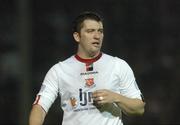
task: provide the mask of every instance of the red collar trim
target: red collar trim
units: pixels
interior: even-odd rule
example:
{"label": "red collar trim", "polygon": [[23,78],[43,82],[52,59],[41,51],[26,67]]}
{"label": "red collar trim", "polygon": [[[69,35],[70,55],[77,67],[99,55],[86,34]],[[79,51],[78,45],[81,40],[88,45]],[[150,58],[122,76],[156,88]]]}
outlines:
{"label": "red collar trim", "polygon": [[75,57],[78,61],[85,63],[92,63],[98,60],[98,58],[99,60],[102,55],[102,53],[98,53],[100,54],[96,57],[91,59],[84,59],[79,56],[76,54]]}

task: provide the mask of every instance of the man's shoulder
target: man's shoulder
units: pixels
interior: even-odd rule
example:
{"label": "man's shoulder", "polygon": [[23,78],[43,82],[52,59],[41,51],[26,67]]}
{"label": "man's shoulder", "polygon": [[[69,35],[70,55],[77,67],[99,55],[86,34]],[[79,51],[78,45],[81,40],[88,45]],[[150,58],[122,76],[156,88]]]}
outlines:
{"label": "man's shoulder", "polygon": [[58,62],[61,63],[70,63],[74,62],[75,58],[74,59],[74,55],[71,56],[67,58],[62,61]]}
{"label": "man's shoulder", "polygon": [[115,58],[115,57],[106,53],[103,53],[103,54],[102,58],[106,60],[111,60]]}
{"label": "man's shoulder", "polygon": [[74,55],[73,55],[71,56],[70,56],[62,60],[59,60],[56,64],[55,62],[54,66],[63,64],[70,63],[74,61]]}
{"label": "man's shoulder", "polygon": [[103,53],[104,59],[109,60],[113,60],[117,62],[123,62],[121,63],[125,62],[125,60],[117,56],[113,56],[105,53]]}
{"label": "man's shoulder", "polygon": [[58,69],[62,66],[60,65],[69,64],[73,62],[74,62],[74,56],[73,55],[63,60],[59,61],[52,66],[51,68],[54,69]]}

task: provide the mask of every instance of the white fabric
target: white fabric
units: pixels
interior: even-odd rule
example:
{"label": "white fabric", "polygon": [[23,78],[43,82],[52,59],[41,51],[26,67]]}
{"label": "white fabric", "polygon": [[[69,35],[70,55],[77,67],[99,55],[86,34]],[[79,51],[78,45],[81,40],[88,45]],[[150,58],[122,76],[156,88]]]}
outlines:
{"label": "white fabric", "polygon": [[[103,53],[100,59],[93,63],[93,71],[86,71],[86,64],[77,60],[74,55],[64,61],[56,64],[50,69],[46,75],[42,85],[41,89],[38,94],[41,97],[38,104],[42,106],[47,113],[49,109],[56,98],[58,93],[60,94],[61,98],[61,106],[64,111],[63,121],[62,125],[122,125],[121,109],[114,104],[108,104],[104,105],[99,109],[93,105],[93,101],[91,97],[92,92],[99,89],[108,89],[110,90],[131,98],[137,98],[141,99],[141,93],[136,83],[133,72],[127,63],[123,60],[119,58],[108,55]],[[90,87],[86,84],[88,78],[90,82]]]}

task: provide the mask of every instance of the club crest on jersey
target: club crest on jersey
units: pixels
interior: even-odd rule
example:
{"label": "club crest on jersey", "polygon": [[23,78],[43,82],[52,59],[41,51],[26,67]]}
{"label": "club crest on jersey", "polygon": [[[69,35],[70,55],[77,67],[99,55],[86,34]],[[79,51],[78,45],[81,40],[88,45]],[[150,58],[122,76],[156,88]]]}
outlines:
{"label": "club crest on jersey", "polygon": [[86,63],[86,71],[93,71],[93,63]]}
{"label": "club crest on jersey", "polygon": [[94,84],[94,78],[88,78],[90,79],[85,79],[86,83],[86,87],[92,87]]}

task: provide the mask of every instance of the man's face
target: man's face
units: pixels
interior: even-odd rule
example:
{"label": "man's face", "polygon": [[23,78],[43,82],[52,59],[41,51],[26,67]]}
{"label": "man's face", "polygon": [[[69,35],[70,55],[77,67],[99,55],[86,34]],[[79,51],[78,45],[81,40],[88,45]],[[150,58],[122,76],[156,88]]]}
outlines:
{"label": "man's face", "polygon": [[82,52],[86,54],[94,56],[95,55],[100,52],[100,50],[101,48],[104,35],[103,32],[103,26],[102,22],[96,22],[98,21],[88,19],[83,22],[82,27],[80,31],[80,33],[76,33],[76,37],[75,39],[79,44],[78,52]]}

